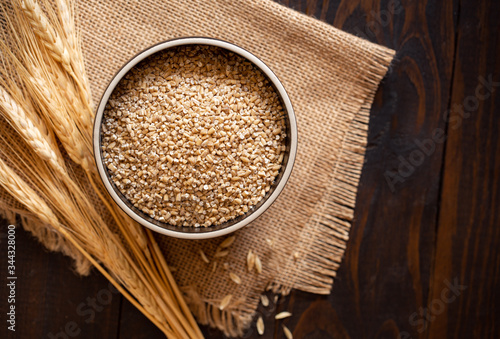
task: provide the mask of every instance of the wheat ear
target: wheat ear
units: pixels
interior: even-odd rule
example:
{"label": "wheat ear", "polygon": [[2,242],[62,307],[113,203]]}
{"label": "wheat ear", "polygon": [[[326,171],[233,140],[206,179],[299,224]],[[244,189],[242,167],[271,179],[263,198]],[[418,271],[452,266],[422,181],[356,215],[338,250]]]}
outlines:
{"label": "wheat ear", "polygon": [[74,50],[78,49],[78,39],[75,27],[74,15],[70,4],[65,0],[55,0],[58,10],[59,17],[69,49]]}
{"label": "wheat ear", "polygon": [[92,112],[85,101],[82,102],[83,98],[79,98],[81,91],[77,87],[75,90],[73,83],[61,69],[57,74],[53,73],[53,76],[56,80],[56,86],[58,86],[59,95],[67,101],[70,113],[75,116],[75,120],[81,131],[85,134],[90,135],[93,125],[93,116]]}
{"label": "wheat ear", "polygon": [[[85,74],[83,61],[78,44],[78,39],[76,35],[74,22],[68,4],[63,0],[58,0],[57,3],[59,10],[60,18],[64,31],[68,31],[67,32],[65,41],[50,22],[38,3],[33,0],[23,0],[20,4],[21,9],[36,35],[47,49],[52,57],[63,66],[63,67],[74,80],[81,96],[92,114],[92,106],[89,86]],[[69,43],[70,49],[65,45]]]}
{"label": "wheat ear", "polygon": [[90,109],[92,112],[92,106],[89,83],[85,73],[84,59],[82,54],[79,36],[76,30],[74,16],[73,4],[71,1],[63,0],[55,0],[58,10],[59,18],[61,22],[62,30],[67,42],[73,68],[83,88],[80,88],[83,99],[87,102]]}
{"label": "wheat ear", "polygon": [[23,108],[17,104],[15,100],[2,88],[0,86],[0,111],[11,124],[19,133],[23,138],[41,158],[49,163],[59,174],[67,175],[64,163],[62,157],[49,142],[48,137],[44,136],[34,123],[28,116]]}
{"label": "wheat ear", "polygon": [[91,141],[91,137],[88,132],[81,133],[88,130],[90,122],[87,120],[86,126],[77,127],[74,120],[70,118],[70,113],[74,108],[72,105],[60,92],[64,92],[64,88],[59,88],[52,78],[52,73],[46,68],[57,66],[52,63],[47,64],[43,57],[43,52],[38,50],[35,42],[30,39],[23,41],[19,40],[15,48],[20,50],[32,48],[35,51],[23,51],[24,63],[13,53],[9,49],[7,45],[0,41],[0,50],[11,65],[16,66],[17,74],[10,74],[7,70],[7,80],[0,82],[1,85],[12,87],[18,79],[23,84],[32,101],[46,121],[51,125],[70,157],[75,163],[79,164],[86,170],[91,169],[90,165],[93,161]]}
{"label": "wheat ear", "polygon": [[26,16],[35,34],[38,36],[53,58],[62,64],[64,68],[68,70],[68,72],[72,72],[70,62],[70,55],[61,38],[56,32],[44,14],[38,3],[32,0],[23,0],[21,3],[21,9]]}
{"label": "wheat ear", "polygon": [[76,163],[82,166],[88,172],[93,159],[91,151],[90,141],[84,139],[82,134],[78,130],[74,122],[69,119],[67,112],[63,104],[61,104],[58,97],[52,94],[53,89],[38,71],[32,70],[34,76],[29,77],[29,84],[36,99],[40,104],[40,109],[51,123],[53,128],[71,159]]}

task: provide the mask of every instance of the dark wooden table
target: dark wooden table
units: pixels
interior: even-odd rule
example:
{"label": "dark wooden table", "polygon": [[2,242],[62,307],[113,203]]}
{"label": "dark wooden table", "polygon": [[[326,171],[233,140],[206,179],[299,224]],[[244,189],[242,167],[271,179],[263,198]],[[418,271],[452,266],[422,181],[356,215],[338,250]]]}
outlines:
{"label": "dark wooden table", "polygon": [[[495,0],[443,0],[439,1],[379,0],[312,1],[283,1],[283,4],[305,12],[344,30],[397,50],[396,60],[381,85],[372,108],[367,153],[360,185],[354,222],[347,250],[331,295],[319,296],[295,291],[278,303],[277,311],[290,310],[294,316],[283,321],[274,321],[273,313],[267,313],[265,338],[283,338],[282,323],[293,330],[294,338],[500,338],[500,15],[500,2]],[[161,333],[118,294],[107,300],[108,282],[97,272],[83,279],[72,273],[70,260],[58,254],[49,253],[27,233],[17,228],[17,245],[16,338],[162,338]],[[5,337],[8,288],[6,278],[7,266],[6,225],[3,221],[0,251],[1,312],[0,338]],[[206,337],[220,338],[221,332],[203,327]],[[259,337],[254,329],[246,337]]]}

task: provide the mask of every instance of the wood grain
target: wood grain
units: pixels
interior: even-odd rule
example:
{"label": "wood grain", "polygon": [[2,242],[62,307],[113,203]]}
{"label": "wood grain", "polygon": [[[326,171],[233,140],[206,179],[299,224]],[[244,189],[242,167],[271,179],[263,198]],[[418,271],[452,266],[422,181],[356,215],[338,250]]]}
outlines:
{"label": "wood grain", "polygon": [[106,279],[99,274],[93,273],[88,277],[80,277],[71,271],[72,264],[71,259],[58,253],[50,253],[34,238],[30,234],[18,227],[16,231],[16,257],[15,261],[16,271],[16,333],[7,330],[6,321],[7,305],[7,258],[6,233],[8,224],[4,221],[0,230],[0,258],[1,289],[0,310],[2,322],[0,329],[0,338],[54,338],[61,339],[74,337],[87,338],[116,338],[118,330],[121,294],[111,293]]}
{"label": "wood grain", "polygon": [[500,26],[499,22],[500,2],[462,0],[459,20],[457,53],[450,110],[440,211],[437,238],[436,255],[427,307],[429,315],[418,324],[422,329],[427,327],[430,338],[458,337],[469,338],[499,338],[500,294],[498,290],[500,283],[500,93]]}
{"label": "wood grain", "polygon": [[[456,14],[457,1],[443,1],[438,4],[430,1],[402,2],[392,12],[388,2],[370,1],[329,1],[335,9],[335,16],[325,18],[336,27],[397,50],[396,61],[377,93],[371,114],[366,160],[358,193],[355,217],[345,258],[328,301],[304,306],[313,296],[293,291],[290,301],[297,305],[291,308],[293,313],[300,317],[292,327],[297,338],[319,337],[324,338],[347,337],[352,338],[398,338],[400,333],[408,333],[412,338],[422,337],[408,319],[411,314],[427,303],[433,256],[442,159],[443,143],[435,144],[432,152],[419,158],[420,144],[429,138],[436,129],[445,130],[445,122],[440,117],[448,108],[453,63]],[[314,313],[317,318],[316,326],[311,327],[309,320]],[[321,314],[330,314],[322,321]],[[328,330],[316,334],[323,327]]]}
{"label": "wood grain", "polygon": [[139,311],[127,300],[123,298],[121,310],[121,315],[119,327],[119,335],[115,338],[121,338],[125,339],[133,337],[135,339],[142,339],[165,338],[164,334],[155,326]]}

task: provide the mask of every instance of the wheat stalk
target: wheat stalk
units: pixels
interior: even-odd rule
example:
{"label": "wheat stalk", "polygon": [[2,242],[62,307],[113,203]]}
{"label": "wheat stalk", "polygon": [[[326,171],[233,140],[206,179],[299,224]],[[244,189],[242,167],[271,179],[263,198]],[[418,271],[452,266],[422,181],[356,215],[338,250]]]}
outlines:
{"label": "wheat stalk", "polygon": [[[157,310],[161,310],[170,315],[170,322],[172,318],[171,312],[167,312],[164,304],[161,299],[157,300],[152,296],[157,294],[152,287],[143,283],[147,280],[133,263],[126,250],[114,234],[100,221],[99,216],[93,213],[93,209],[78,197],[71,198],[66,195],[64,189],[53,187],[52,183],[58,179],[50,178],[50,174],[46,171],[41,163],[36,163],[36,158],[24,156],[21,163],[19,155],[18,145],[13,144],[10,139],[5,141],[12,145],[10,151],[12,163],[18,163],[19,171],[29,173],[32,168],[36,168],[38,176],[33,184],[43,191],[43,196],[54,205],[54,210],[59,211],[66,224],[71,226],[71,231],[79,242],[89,248],[92,254],[107,264],[127,289],[140,300],[150,315],[160,322],[164,322],[165,318]],[[22,179],[11,169],[2,162],[0,169],[7,176],[11,176],[17,185],[21,187]],[[24,183],[25,190],[34,196],[39,195]],[[15,197],[24,197],[18,191]],[[73,199],[80,203],[73,204]],[[86,224],[86,228],[79,228]],[[94,225],[89,229],[87,225]],[[24,198],[20,201],[25,203]],[[28,176],[34,178],[32,174]],[[77,207],[82,204],[82,208]],[[2,140],[6,137],[2,136]]]}
{"label": "wheat stalk", "polygon": [[[92,106],[89,85],[85,73],[83,59],[77,37],[75,32],[74,21],[71,19],[72,15],[68,5],[63,0],[58,0],[59,16],[61,19],[62,29],[58,25],[52,25],[38,3],[32,0],[24,0],[22,1],[16,0],[21,11],[15,10],[19,24],[26,21],[34,34],[45,48],[50,56],[57,62],[61,64],[63,68],[73,80],[68,86],[61,88],[63,93],[74,88],[73,92],[82,99],[85,109],[75,111],[83,113],[80,117],[84,127],[89,127],[92,122]],[[23,29],[27,28],[20,24],[20,31],[23,31],[24,35],[28,35]],[[33,42],[24,36],[25,42]],[[52,18],[56,16],[51,10],[50,13]],[[50,6],[45,7],[50,10]],[[28,57],[33,56],[28,54]],[[60,30],[62,34],[58,33]]]}
{"label": "wheat stalk", "polygon": [[167,285],[177,301],[177,302],[181,309],[186,315],[189,322],[196,332],[198,338],[203,338],[203,335],[200,330],[179,289],[174,279],[162,253],[156,241],[154,240],[152,232],[150,230],[146,230],[147,235],[150,240],[151,246],[153,246],[153,252],[157,261],[163,269],[160,270],[163,280],[170,283],[170,285]]}
{"label": "wheat stalk", "polygon": [[[159,305],[148,291],[148,289],[137,275],[135,271],[126,260],[111,260],[109,264],[110,271],[115,272],[115,274],[127,289],[131,291],[133,295],[137,295],[141,296],[140,300],[146,310],[158,321],[162,321],[164,320],[161,314]],[[108,242],[105,251],[105,255],[112,259],[121,258],[121,249],[118,248],[114,242]]]}
{"label": "wheat stalk", "polygon": [[[37,215],[40,220],[45,223],[55,227],[96,266],[102,273],[106,275],[108,279],[116,287],[133,303],[140,309],[142,308],[109,274],[88,254],[76,240],[59,221],[59,220],[52,210],[29,185],[20,178],[15,171],[10,168],[4,161],[0,160],[0,184],[7,192],[13,196],[27,208],[31,212]],[[161,317],[150,318],[160,329],[164,328]],[[148,305],[148,313],[156,314],[156,310],[152,305]],[[171,335],[171,331],[165,330],[166,334]]]}

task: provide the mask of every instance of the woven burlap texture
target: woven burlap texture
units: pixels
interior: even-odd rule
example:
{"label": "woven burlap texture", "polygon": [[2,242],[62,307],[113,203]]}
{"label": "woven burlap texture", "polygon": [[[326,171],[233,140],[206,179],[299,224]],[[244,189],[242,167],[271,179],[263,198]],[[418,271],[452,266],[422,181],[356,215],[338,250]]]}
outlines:
{"label": "woven burlap texture", "polygon": [[[269,288],[285,294],[294,288],[313,293],[328,294],[345,250],[353,215],[358,183],[364,158],[370,106],[379,83],[385,74],[394,55],[393,51],[358,38],[271,1],[207,1],[175,0],[164,2],[151,0],[133,1],[78,0],[76,6],[82,38],[87,71],[91,83],[94,101],[98,102],[107,84],[122,65],[137,53],[151,45],[173,38],[191,36],[214,37],[234,43],[246,49],[264,61],[279,77],[288,92],[297,115],[299,134],[298,154],[292,175],[286,188],[271,208],[251,225],[237,232],[228,256],[216,259],[212,256],[223,239],[200,241],[180,240],[157,235],[156,239],[160,245],[179,285],[184,289],[189,304],[199,322],[217,327],[232,336],[242,335],[251,323],[262,292]],[[246,257],[250,249],[262,259],[263,273],[247,272]],[[2,209],[6,217],[17,211],[23,214],[27,225],[31,225],[29,215],[13,209],[6,194],[2,193]],[[230,293],[233,300],[223,313],[217,307],[222,298]],[[200,259],[199,249],[203,250],[211,261],[208,265]],[[242,278],[238,286],[229,277],[230,271]]]}

